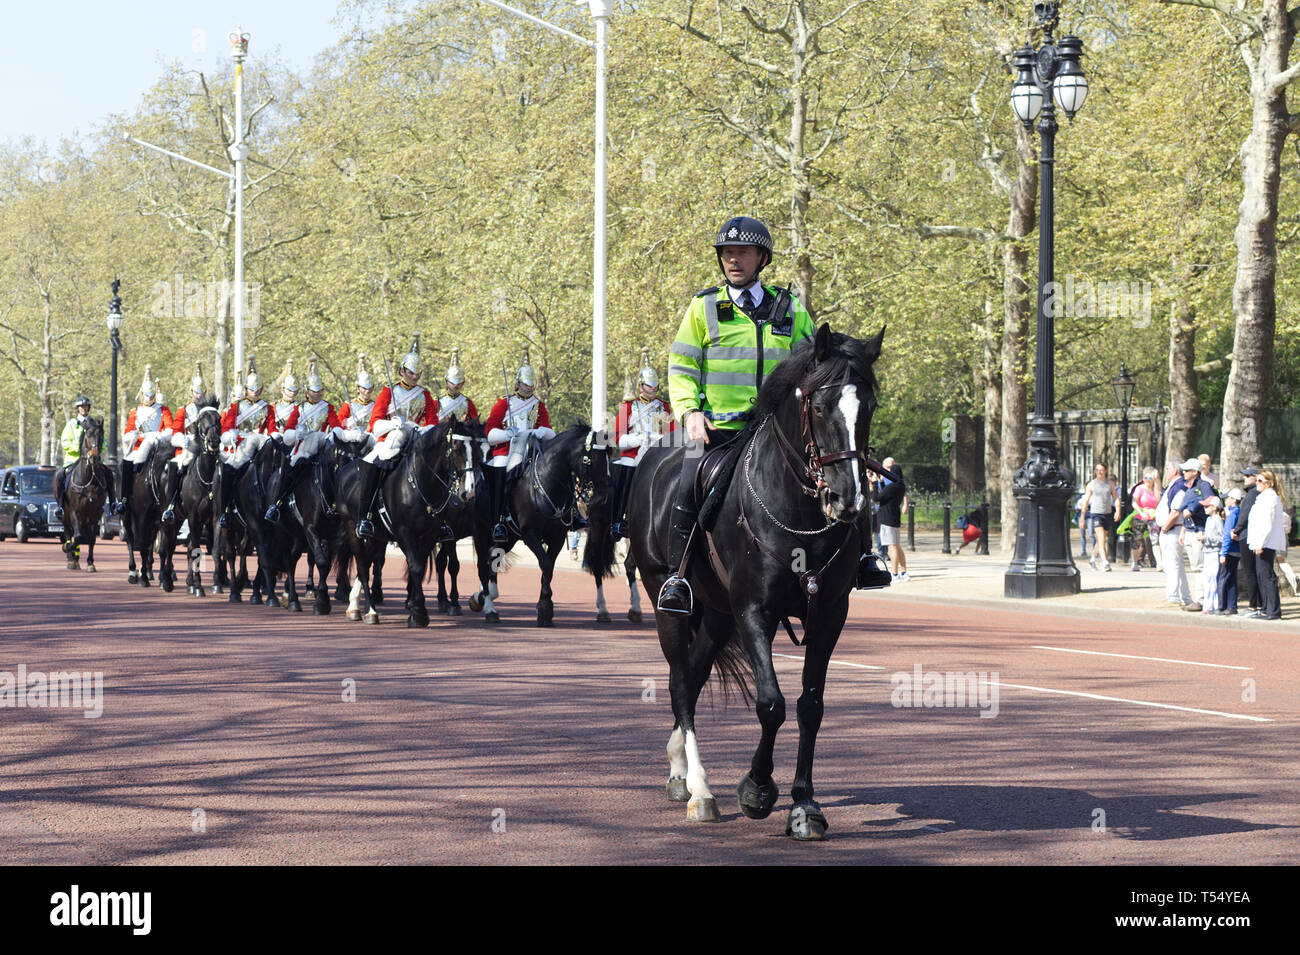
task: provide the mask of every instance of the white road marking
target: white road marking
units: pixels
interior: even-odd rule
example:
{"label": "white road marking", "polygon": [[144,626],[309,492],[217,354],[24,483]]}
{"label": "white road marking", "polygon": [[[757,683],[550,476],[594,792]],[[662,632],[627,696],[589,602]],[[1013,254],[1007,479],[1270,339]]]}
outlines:
{"label": "white road marking", "polygon": [[1035,645],[1031,648],[1042,650],[1114,657],[1208,667],[1250,671],[1253,667],[1208,663],[1175,659],[1114,653]]}
{"label": "white road marking", "polygon": [[[843,661],[831,660],[830,663],[836,665],[858,668],[872,670],[885,670],[887,667],[847,662]],[[798,660],[802,660],[803,656],[774,652],[773,656]]]}

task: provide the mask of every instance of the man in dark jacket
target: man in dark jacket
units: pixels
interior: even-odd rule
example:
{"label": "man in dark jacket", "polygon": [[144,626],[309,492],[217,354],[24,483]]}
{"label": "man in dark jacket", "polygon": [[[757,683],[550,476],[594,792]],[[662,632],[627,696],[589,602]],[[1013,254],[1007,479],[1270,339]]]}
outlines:
{"label": "man in dark jacket", "polygon": [[[1260,492],[1255,482],[1259,471],[1257,467],[1246,467],[1242,472],[1245,494],[1241,502],[1238,516],[1232,536],[1234,540],[1238,541],[1244,552],[1249,513]],[[1251,560],[1241,560],[1238,567],[1238,602],[1245,598],[1251,609],[1257,610],[1262,606],[1255,573],[1255,562]]]}
{"label": "man in dark jacket", "polygon": [[890,568],[893,582],[904,582],[908,580],[905,560],[901,539],[901,520],[906,494],[906,487],[893,458],[886,458],[881,464],[891,477],[879,477],[869,471],[872,484],[871,499],[879,505],[878,519],[882,544],[889,548]]}

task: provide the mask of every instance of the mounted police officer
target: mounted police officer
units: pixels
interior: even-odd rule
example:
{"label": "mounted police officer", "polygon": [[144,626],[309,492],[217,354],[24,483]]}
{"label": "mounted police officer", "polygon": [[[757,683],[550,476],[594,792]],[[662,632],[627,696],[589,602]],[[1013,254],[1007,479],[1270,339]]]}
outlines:
{"label": "mounted police officer", "polygon": [[516,478],[532,435],[545,439],[556,435],[550,426],[548,410],[536,393],[536,373],[529,361],[529,351],[525,346],[522,363],[517,372],[513,394],[503,397],[497,401],[485,424],[486,438],[491,448],[485,475],[491,492],[492,512],[497,518],[492,533],[493,542],[503,546],[508,540],[506,525],[510,518],[506,491],[508,483]]}
{"label": "mounted police officer", "polygon": [[[60,441],[63,454],[62,466],[55,474],[55,497],[59,515],[62,520],[66,493],[66,473],[79,460],[81,453],[82,433],[90,417],[91,401],[87,395],[79,395],[75,401],[75,416],[67,421],[61,435]],[[116,509],[116,496],[111,472],[105,476],[110,513]],[[106,450],[107,434],[101,436],[101,459]]]}
{"label": "mounted police officer", "polygon": [[659,377],[649,361],[649,348],[642,348],[642,366],[638,373],[635,393],[626,393],[616,419],[616,433],[620,454],[611,470],[613,507],[611,525],[613,539],[617,541],[626,535],[626,497],[633,470],[640,462],[646,450],[674,430],[671,406],[659,396]]}

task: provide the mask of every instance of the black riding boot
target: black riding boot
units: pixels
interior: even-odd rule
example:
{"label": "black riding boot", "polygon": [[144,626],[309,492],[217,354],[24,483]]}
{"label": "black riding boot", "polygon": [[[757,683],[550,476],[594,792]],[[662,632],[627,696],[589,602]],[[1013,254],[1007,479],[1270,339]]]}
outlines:
{"label": "black riding boot", "polygon": [[508,542],[508,534],[506,529],[505,502],[506,468],[489,468],[491,487],[491,511],[497,518],[492,530],[492,539],[495,544],[504,545]]}
{"label": "black riding boot", "polygon": [[218,527],[228,527],[230,520],[230,516],[235,507],[234,492],[234,486],[239,472],[232,467],[228,463],[223,461],[220,470],[219,488],[222,507],[222,512],[218,520]]}
{"label": "black riding boot", "polygon": [[358,462],[358,492],[359,512],[364,516],[356,525],[356,537],[361,538],[369,538],[374,535],[373,512],[375,500],[378,494],[381,474],[378,466],[363,459]]}
{"label": "black riding boot", "polygon": [[55,487],[56,515],[59,521],[63,521],[64,517],[65,497],[65,487],[67,466],[59,468],[55,474]]}
{"label": "black riding boot", "polygon": [[285,500],[294,489],[301,478],[302,473],[309,467],[311,462],[303,458],[291,465],[289,469],[277,499],[270,505],[265,513],[264,518],[268,523],[278,523],[280,516],[279,509],[283,504]]}
{"label": "black riding boot", "polygon": [[120,463],[120,482],[121,492],[114,513],[119,515],[124,514],[128,500],[131,496],[133,482],[134,464],[129,460],[124,458]]}
{"label": "black riding boot", "polygon": [[625,511],[626,513],[627,494],[632,475],[632,468],[616,464],[611,468],[614,484],[612,499],[611,531],[613,541],[616,542],[627,536]]}
{"label": "black riding boot", "polygon": [[187,468],[183,469],[177,464],[175,476],[169,497],[168,504],[161,517],[162,522],[169,525],[175,523],[175,510],[178,504],[184,476]]}
{"label": "black riding boot", "polygon": [[100,463],[98,466],[106,488],[106,493],[108,513],[116,513],[118,499],[113,474],[110,468]]}
{"label": "black riding boot", "polygon": [[697,510],[675,504],[673,510],[673,522],[670,537],[669,567],[674,571],[665,582],[659,595],[657,606],[663,612],[689,615],[693,607],[693,594],[685,575],[690,552],[689,548],[696,525]]}
{"label": "black riding boot", "polygon": [[892,579],[891,574],[885,569],[880,560],[872,550],[868,547],[861,556],[858,571],[856,589],[878,589],[890,587]]}

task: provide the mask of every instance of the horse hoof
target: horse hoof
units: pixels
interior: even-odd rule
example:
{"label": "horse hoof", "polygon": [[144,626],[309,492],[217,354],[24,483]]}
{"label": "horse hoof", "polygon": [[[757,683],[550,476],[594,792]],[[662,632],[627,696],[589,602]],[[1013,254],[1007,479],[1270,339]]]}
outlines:
{"label": "horse hoof", "polygon": [[335,600],[341,603],[345,603],[349,598],[349,594],[341,588],[335,589],[334,598]]}
{"label": "horse hoof", "polygon": [[637,610],[629,610],[627,613],[627,617],[629,621],[636,623],[642,622],[643,617],[641,611]]}
{"label": "horse hoof", "polygon": [[675,802],[686,802],[690,799],[690,795],[686,780],[682,777],[671,777],[668,781],[666,788],[668,799]]}
{"label": "horse hoof", "polygon": [[265,603],[266,608],[275,611],[283,609],[288,603],[283,604],[278,600],[272,597],[267,599]]}
{"label": "horse hoof", "polygon": [[230,603],[242,603],[242,598],[240,594],[232,590],[229,594],[228,601]]}
{"label": "horse hoof", "polygon": [[211,592],[215,595],[221,595],[225,593],[225,588],[220,585],[214,585]]}
{"label": "horse hoof", "polygon": [[365,615],[364,622],[368,624],[378,624],[380,619],[379,614],[375,611],[372,610]]}
{"label": "horse hoof", "polygon": [[597,622],[602,623],[608,623],[612,622],[612,616],[607,612],[599,612],[596,617]]}
{"label": "horse hoof", "polygon": [[825,839],[828,824],[817,803],[811,802],[797,804],[791,809],[787,822],[786,833],[799,841],[821,841]]}
{"label": "horse hoof", "polygon": [[440,604],[438,608],[438,613],[442,615],[450,615],[450,607],[444,604]]}
{"label": "horse hoof", "polygon": [[203,587],[198,585],[195,589],[194,594],[196,597],[203,598],[207,595]]}
{"label": "horse hoof", "polygon": [[716,799],[711,797],[693,797],[688,801],[687,810],[687,817],[690,822],[716,822],[720,820],[720,815],[717,805]]}
{"label": "horse hoof", "polygon": [[66,563],[66,569],[71,570],[77,569],[76,562],[70,559]]}
{"label": "horse hoof", "polygon": [[287,594],[281,594],[277,601],[282,609],[287,609],[291,600]]}
{"label": "horse hoof", "polygon": [[491,611],[485,615],[485,621],[491,623],[499,623],[501,619],[499,614],[495,611]]}
{"label": "horse hoof", "polygon": [[762,785],[756,783],[750,775],[746,774],[739,783],[737,791],[740,809],[750,819],[763,819],[770,815],[778,799],[779,791],[774,781],[770,779]]}
{"label": "horse hoof", "polygon": [[141,576],[138,581],[139,586],[143,588],[147,588],[151,585],[148,577]]}
{"label": "horse hoof", "polygon": [[285,609],[290,612],[297,613],[302,613],[302,608],[300,602],[297,600],[290,600]]}
{"label": "horse hoof", "polygon": [[460,606],[454,604],[449,611],[449,615],[454,616],[460,616],[464,614]]}
{"label": "horse hoof", "polygon": [[85,569],[87,573],[96,573],[98,568],[93,564],[88,564]]}
{"label": "horse hoof", "polygon": [[471,611],[477,613],[483,611],[484,603],[481,594],[474,594],[469,597],[467,602]]}
{"label": "horse hoof", "polygon": [[127,580],[128,584],[136,584],[139,579],[139,575],[137,571],[132,571],[128,573]]}
{"label": "horse hoof", "polygon": [[553,620],[549,619],[538,619],[537,623],[537,627],[542,628],[552,628],[555,626]]}
{"label": "horse hoof", "polygon": [[169,593],[174,590],[174,584],[169,580],[165,580],[161,582],[160,587],[163,591]]}
{"label": "horse hoof", "polygon": [[429,623],[428,616],[418,616],[413,614],[408,617],[407,625],[408,629],[428,628]]}
{"label": "horse hoof", "polygon": [[360,621],[362,616],[359,610],[350,609],[345,613],[348,620],[355,621]]}

